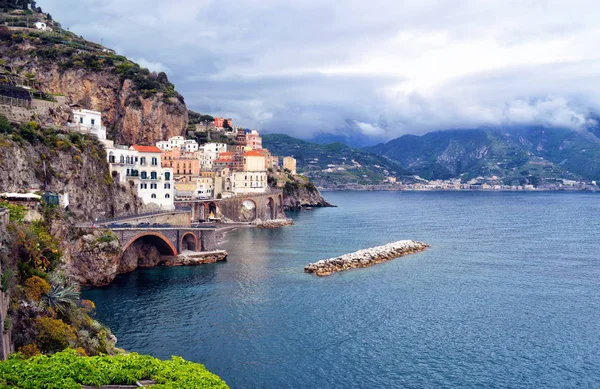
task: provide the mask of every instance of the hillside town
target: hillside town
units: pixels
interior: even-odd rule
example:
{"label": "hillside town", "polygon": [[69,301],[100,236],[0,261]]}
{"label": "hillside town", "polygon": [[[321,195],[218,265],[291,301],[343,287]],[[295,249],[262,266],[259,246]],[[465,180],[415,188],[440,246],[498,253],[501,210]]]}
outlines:
{"label": "hillside town", "polygon": [[[102,142],[106,149],[107,161],[113,179],[123,184],[127,184],[136,189],[138,195],[146,205],[158,207],[165,210],[175,210],[175,201],[196,200],[225,199],[246,194],[264,194],[270,191],[270,181],[276,187],[283,187],[285,180],[278,172],[296,174],[296,160],[289,156],[281,158],[272,154],[262,147],[262,139],[258,131],[231,126],[231,119],[215,118],[213,128],[223,133],[228,138],[228,143],[206,143],[201,145],[195,140],[177,136],[158,142],[153,146],[141,145],[119,145],[106,138],[106,129],[102,124],[101,113],[73,105],[73,122],[67,125],[72,130],[93,135]],[[268,178],[267,172],[271,173],[272,181]]]}

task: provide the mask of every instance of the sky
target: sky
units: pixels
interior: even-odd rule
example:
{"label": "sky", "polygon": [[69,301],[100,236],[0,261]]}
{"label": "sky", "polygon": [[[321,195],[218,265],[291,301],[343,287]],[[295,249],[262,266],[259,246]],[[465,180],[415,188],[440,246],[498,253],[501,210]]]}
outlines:
{"label": "sky", "polygon": [[307,139],[319,134],[355,134],[375,140],[388,140],[407,133],[420,134],[434,130],[488,126],[537,125],[583,129],[594,124],[593,115],[600,112],[600,4],[595,0],[386,0],[247,0],[39,0],[38,5],[72,31],[90,40],[100,42],[153,71],[165,71],[185,100],[189,109],[217,116],[232,117],[234,124],[274,133],[285,133]]}

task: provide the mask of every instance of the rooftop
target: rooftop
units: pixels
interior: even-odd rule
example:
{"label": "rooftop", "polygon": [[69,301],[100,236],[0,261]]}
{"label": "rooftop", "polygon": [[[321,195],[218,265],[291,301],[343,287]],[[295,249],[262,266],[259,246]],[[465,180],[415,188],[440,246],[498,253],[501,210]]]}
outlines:
{"label": "rooftop", "polygon": [[161,149],[155,146],[147,146],[137,145],[133,145],[132,148],[139,152],[161,153],[162,153]]}

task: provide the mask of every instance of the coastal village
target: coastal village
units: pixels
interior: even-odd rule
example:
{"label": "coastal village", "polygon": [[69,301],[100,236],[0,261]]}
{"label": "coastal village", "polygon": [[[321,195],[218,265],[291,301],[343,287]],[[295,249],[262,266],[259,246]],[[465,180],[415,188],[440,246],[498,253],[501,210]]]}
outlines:
{"label": "coastal village", "polygon": [[[228,143],[206,143],[201,145],[195,140],[177,136],[158,142],[153,146],[137,145],[118,145],[106,138],[106,128],[102,125],[101,112],[74,107],[73,113],[74,123],[68,123],[68,127],[77,131],[94,135],[104,144],[112,178],[119,182],[135,188],[138,195],[148,207],[174,211],[177,202],[188,201],[202,201],[214,199],[226,199],[251,194],[263,194],[271,192],[271,187],[282,188],[285,183],[285,174],[296,174],[296,160],[290,156],[283,157],[275,156],[262,147],[262,140],[258,131],[232,126],[232,119],[214,118],[213,130],[223,133],[229,141]],[[213,219],[218,216],[213,214],[209,217]]]}

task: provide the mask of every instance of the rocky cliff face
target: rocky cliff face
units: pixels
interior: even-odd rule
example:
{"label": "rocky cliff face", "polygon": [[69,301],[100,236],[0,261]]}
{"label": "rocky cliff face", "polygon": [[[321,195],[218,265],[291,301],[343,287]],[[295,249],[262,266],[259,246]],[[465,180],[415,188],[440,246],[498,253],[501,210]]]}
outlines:
{"label": "rocky cliff face", "polygon": [[316,187],[307,179],[301,176],[293,176],[293,180],[286,183],[283,192],[283,201],[285,210],[300,210],[306,207],[329,207],[334,206],[324,199],[324,198]]}
{"label": "rocky cliff face", "polygon": [[[63,105],[78,104],[83,108],[101,111],[103,125],[107,128],[110,139],[123,144],[153,144],[157,141],[183,134],[188,122],[188,112],[182,96],[178,94],[164,73],[153,73],[97,44],[85,40],[68,31],[40,32],[33,29],[2,29],[0,43],[0,73],[9,75],[8,79],[16,85],[24,82],[35,90],[46,94],[46,100],[50,100],[59,95]],[[40,115],[35,119],[49,118],[58,126],[65,125],[70,110],[54,106],[50,115]]]}
{"label": "rocky cliff face", "polygon": [[69,236],[67,240],[63,240],[63,257],[62,268],[69,277],[82,285],[102,286],[111,283],[118,273],[122,251],[119,242],[116,238],[112,240],[103,239],[103,233],[97,230],[95,231],[91,230],[78,237]]}
{"label": "rocky cliff face", "polygon": [[78,147],[64,134],[49,138],[47,143],[42,143],[40,138],[36,138],[31,142],[22,141],[18,143],[6,138],[0,139],[0,192],[22,192],[33,188],[63,194],[68,194],[69,204],[67,211],[78,221],[109,217],[143,209],[143,204],[130,187],[114,183],[108,169],[105,152],[101,144],[95,139],[79,135],[71,138],[76,141]]}
{"label": "rocky cliff face", "polygon": [[[188,115],[186,105],[176,97],[165,98],[162,91],[148,97],[139,93],[131,80],[125,79],[116,74],[106,71],[97,72],[80,68],[64,70],[57,65],[34,60],[24,55],[21,59],[2,58],[14,68],[18,67],[33,75],[40,84],[40,89],[47,93],[64,95],[66,104],[80,104],[86,108],[102,112],[102,123],[107,129],[109,138],[120,144],[153,144],[158,141],[183,134],[188,122]],[[61,107],[53,111],[61,111],[62,115],[54,115],[54,124],[58,126],[65,124],[68,119],[68,110]]]}

